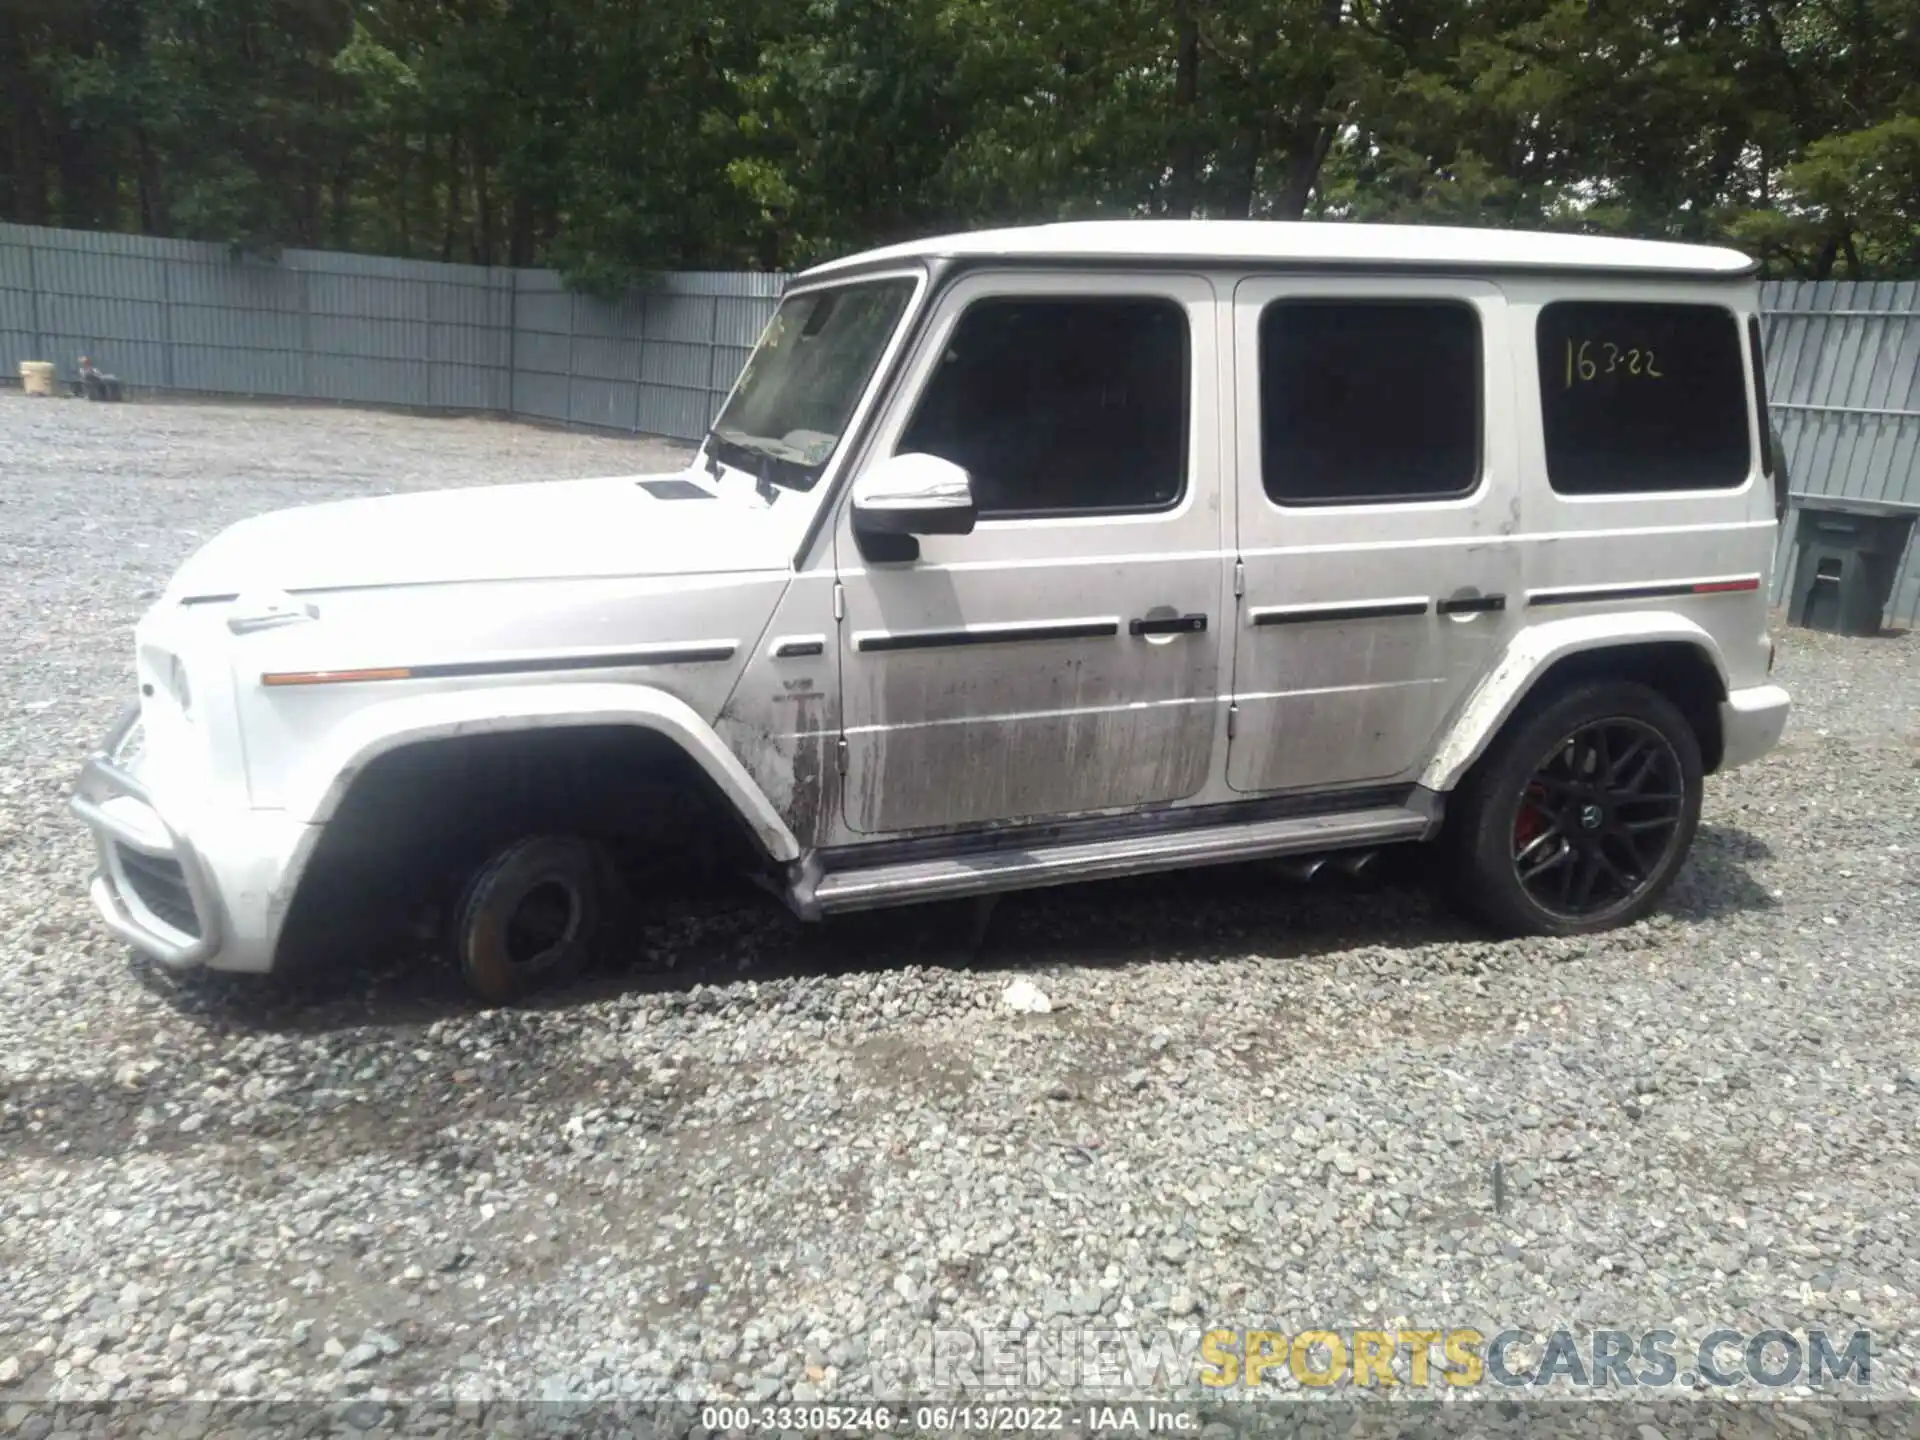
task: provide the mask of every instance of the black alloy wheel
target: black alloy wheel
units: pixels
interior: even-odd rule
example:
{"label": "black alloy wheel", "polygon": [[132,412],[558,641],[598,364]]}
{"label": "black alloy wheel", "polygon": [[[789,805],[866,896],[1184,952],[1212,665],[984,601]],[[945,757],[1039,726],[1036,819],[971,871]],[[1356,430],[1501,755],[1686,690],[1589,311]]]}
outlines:
{"label": "black alloy wheel", "polygon": [[1648,686],[1624,680],[1598,679],[1576,683],[1556,695],[1531,700],[1507,725],[1449,799],[1443,843],[1452,869],[1449,897],[1505,934],[1566,935],[1590,933],[1633,922],[1653,908],[1685,862],[1697,827],[1702,797],[1703,765],[1699,739],[1691,723],[1667,697]]}
{"label": "black alloy wheel", "polygon": [[1544,911],[1575,921],[1630,903],[1658,876],[1681,834],[1686,798],[1681,760],[1673,747],[1653,725],[1627,717],[1615,717],[1579,727],[1547,753],[1520,796],[1513,829],[1512,860],[1518,882]]}

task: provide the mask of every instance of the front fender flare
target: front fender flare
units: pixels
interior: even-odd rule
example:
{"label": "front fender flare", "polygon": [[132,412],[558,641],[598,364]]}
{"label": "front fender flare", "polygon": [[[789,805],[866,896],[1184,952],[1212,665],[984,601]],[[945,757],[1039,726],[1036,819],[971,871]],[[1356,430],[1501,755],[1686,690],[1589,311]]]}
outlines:
{"label": "front fender flare", "polygon": [[748,826],[771,859],[782,863],[799,859],[800,847],[793,833],[740,762],[696,711],[678,698],[646,686],[605,683],[485,688],[396,698],[357,711],[342,722],[292,778],[285,805],[289,815],[317,828],[330,819],[358,774],[376,757],[403,746],[448,737],[589,725],[626,725],[657,732],[675,742],[712,780]]}
{"label": "front fender flare", "polygon": [[1578,653],[1673,642],[1685,643],[1701,651],[1713,666],[1725,692],[1729,676],[1720,648],[1709,632],[1683,615],[1663,610],[1581,616],[1548,622],[1524,629],[1513,638],[1496,665],[1469,697],[1419,777],[1419,785],[1436,792],[1450,791],[1485,749],[1542,675],[1558,661]]}

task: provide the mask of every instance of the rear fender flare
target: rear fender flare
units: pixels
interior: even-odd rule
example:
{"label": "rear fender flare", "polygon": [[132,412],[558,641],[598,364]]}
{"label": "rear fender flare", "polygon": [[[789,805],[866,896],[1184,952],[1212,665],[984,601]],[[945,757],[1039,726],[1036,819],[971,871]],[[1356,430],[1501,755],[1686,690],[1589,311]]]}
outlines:
{"label": "rear fender flare", "polygon": [[1728,682],[1727,667],[1718,645],[1705,629],[1686,617],[1670,611],[1646,611],[1573,617],[1532,626],[1516,634],[1492,670],[1468,698],[1418,779],[1421,787],[1442,793],[1455,787],[1545,673],[1558,662],[1574,654],[1674,642],[1684,643],[1702,652],[1718,676],[1724,693]]}

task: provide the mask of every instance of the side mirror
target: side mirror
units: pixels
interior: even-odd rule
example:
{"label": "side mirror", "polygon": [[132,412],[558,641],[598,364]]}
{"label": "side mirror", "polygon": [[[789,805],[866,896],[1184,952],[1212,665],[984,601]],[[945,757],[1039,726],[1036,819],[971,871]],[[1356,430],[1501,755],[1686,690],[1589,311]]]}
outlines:
{"label": "side mirror", "polygon": [[978,513],[967,471],[947,460],[925,453],[906,453],[887,458],[857,478],[852,492],[854,530],[875,535],[911,535],[968,534],[974,527]]}

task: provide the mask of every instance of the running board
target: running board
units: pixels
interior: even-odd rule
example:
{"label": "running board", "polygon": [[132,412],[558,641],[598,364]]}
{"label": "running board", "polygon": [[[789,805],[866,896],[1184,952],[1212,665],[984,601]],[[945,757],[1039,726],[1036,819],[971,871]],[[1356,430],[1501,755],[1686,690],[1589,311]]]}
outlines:
{"label": "running board", "polygon": [[1289,854],[1321,852],[1427,838],[1435,821],[1433,816],[1400,805],[1311,816],[1299,816],[1103,840],[912,861],[801,876],[788,898],[797,914],[813,916],[1061,884]]}

